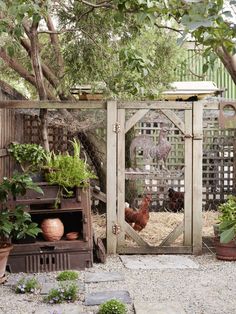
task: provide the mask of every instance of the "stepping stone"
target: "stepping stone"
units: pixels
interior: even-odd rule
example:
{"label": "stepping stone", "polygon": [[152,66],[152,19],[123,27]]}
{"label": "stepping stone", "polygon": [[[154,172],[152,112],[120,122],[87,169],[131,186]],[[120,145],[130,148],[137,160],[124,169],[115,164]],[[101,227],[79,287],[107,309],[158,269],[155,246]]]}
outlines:
{"label": "stepping stone", "polygon": [[77,304],[61,304],[59,305],[48,305],[47,308],[43,307],[38,309],[35,313],[36,314],[85,314],[85,313],[82,306]]}
{"label": "stepping stone", "polygon": [[86,273],[85,276],[85,283],[101,282],[114,281],[122,281],[125,279],[123,274],[121,274],[117,272],[97,272],[95,273]]}
{"label": "stepping stone", "polygon": [[144,256],[137,255],[133,256],[127,255],[123,255],[119,257],[123,261],[124,266],[130,269],[198,269],[199,265],[191,260],[190,258],[186,256],[174,255],[162,255],[152,256],[148,255]]}
{"label": "stepping stone", "polygon": [[97,292],[86,295],[85,300],[85,305],[89,306],[98,305],[99,305],[107,301],[112,299],[116,299],[121,301],[125,303],[132,303],[132,301],[130,295],[128,291],[105,291],[103,292]]}
{"label": "stepping stone", "polygon": [[[40,294],[43,295],[47,295],[51,289],[55,288],[56,289],[60,287],[61,285],[59,281],[57,281],[53,283],[44,283],[42,286],[42,288]],[[81,281],[62,281],[61,283],[66,286],[68,287],[70,284],[74,283],[78,284],[77,285],[80,293],[81,292],[85,291],[85,286],[83,282]]]}
{"label": "stepping stone", "polygon": [[186,313],[181,305],[177,302],[162,302],[158,303],[136,302],[135,300],[134,304],[135,314],[181,314],[186,314]]}

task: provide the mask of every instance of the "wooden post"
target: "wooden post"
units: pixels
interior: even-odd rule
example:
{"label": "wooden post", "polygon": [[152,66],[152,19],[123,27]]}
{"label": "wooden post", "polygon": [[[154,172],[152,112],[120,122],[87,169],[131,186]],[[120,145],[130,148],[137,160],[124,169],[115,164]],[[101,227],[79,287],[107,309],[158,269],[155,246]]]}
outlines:
{"label": "wooden post", "polygon": [[116,254],[116,236],[113,232],[113,228],[117,223],[116,205],[117,193],[116,189],[117,185],[116,181],[117,179],[117,165],[116,161],[117,145],[117,135],[116,131],[117,115],[117,105],[116,101],[108,101],[107,104],[107,192],[106,190],[107,198],[107,254]]}
{"label": "wooden post", "polygon": [[192,134],[192,110],[185,110],[185,165],[184,178],[185,186],[184,209],[184,245],[188,246],[192,245],[192,165],[193,167],[192,160],[192,145],[193,141]]}
{"label": "wooden post", "polygon": [[120,126],[120,130],[118,134],[118,139],[117,166],[118,170],[117,191],[117,197],[118,205],[117,203],[118,213],[118,223],[120,227],[120,231],[118,235],[118,247],[123,246],[124,246],[125,238],[125,218],[124,211],[125,205],[124,207],[125,201],[125,109],[118,109],[118,119]]}
{"label": "wooden post", "polygon": [[193,207],[193,254],[197,255],[202,253],[202,159],[203,151],[202,147],[203,141],[203,104],[200,102],[194,102],[193,105],[193,181],[192,179],[193,185],[193,203],[192,201]]}

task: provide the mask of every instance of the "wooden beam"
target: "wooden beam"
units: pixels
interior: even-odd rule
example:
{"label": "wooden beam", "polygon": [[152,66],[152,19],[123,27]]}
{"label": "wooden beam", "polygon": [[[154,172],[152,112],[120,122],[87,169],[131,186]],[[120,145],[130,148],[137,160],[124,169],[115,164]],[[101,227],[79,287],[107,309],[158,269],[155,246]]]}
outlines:
{"label": "wooden beam", "polygon": [[124,245],[125,241],[125,109],[119,109],[118,112],[118,122],[120,125],[120,129],[118,133],[118,148],[119,148],[117,152],[117,170],[118,174],[117,179],[117,200],[118,220],[118,224],[120,227],[120,231],[117,238],[118,242],[118,247]]}
{"label": "wooden beam", "polygon": [[3,157],[8,155],[7,149],[0,149],[0,157]]}
{"label": "wooden beam", "polygon": [[184,228],[184,225],[182,221],[180,224],[176,226],[172,232],[160,243],[160,246],[168,246],[174,242],[183,232]]}
{"label": "wooden beam", "polygon": [[149,244],[143,240],[139,234],[125,221],[124,223],[124,227],[126,232],[135,242],[141,246],[145,247],[149,247]]}
{"label": "wooden beam", "polygon": [[117,241],[116,236],[113,232],[113,226],[117,224],[116,206],[117,192],[116,188],[117,184],[116,180],[117,174],[116,155],[117,157],[117,135],[114,129],[117,122],[117,105],[115,101],[109,101],[107,104],[107,193],[106,191],[107,197],[107,254],[116,254],[116,243]]}
{"label": "wooden beam", "polygon": [[120,101],[119,103],[118,101],[118,109],[138,109],[136,108],[143,109],[179,109],[177,110],[183,109],[190,110],[192,106],[190,102],[186,102],[166,101],[128,101],[124,102]]}
{"label": "wooden beam", "polygon": [[162,109],[161,111],[168,119],[174,123],[183,134],[185,134],[185,126],[183,121],[171,110],[166,109]]}
{"label": "wooden beam", "polygon": [[193,143],[192,130],[192,111],[185,111],[185,134],[190,136],[188,136],[184,138],[185,142],[184,148],[185,152],[185,159],[184,182],[185,186],[184,205],[184,245],[188,246],[193,244],[192,243],[192,170],[192,157],[192,147]]}
{"label": "wooden beam", "polygon": [[20,109],[18,108],[25,109],[41,109],[39,108],[48,109],[106,109],[106,102],[104,101],[78,101],[74,102],[68,101],[39,101],[19,100],[4,100],[0,101],[0,108],[7,109],[14,109],[12,108]]}
{"label": "wooden beam", "polygon": [[192,248],[191,246],[187,247],[187,246],[176,247],[166,246],[168,247],[163,246],[151,247],[153,246],[145,247],[141,246],[143,247],[123,247],[119,248],[117,253],[124,254],[192,254]]}
{"label": "wooden beam", "polygon": [[125,133],[127,133],[135,124],[149,112],[149,109],[141,109],[139,110],[134,114],[133,115],[130,119],[126,121],[125,126]]}
{"label": "wooden beam", "polygon": [[192,191],[193,199],[193,252],[196,256],[202,253],[202,158],[203,150],[202,146],[203,142],[203,107],[201,103],[195,102],[193,104],[193,167],[192,182],[193,193]]}

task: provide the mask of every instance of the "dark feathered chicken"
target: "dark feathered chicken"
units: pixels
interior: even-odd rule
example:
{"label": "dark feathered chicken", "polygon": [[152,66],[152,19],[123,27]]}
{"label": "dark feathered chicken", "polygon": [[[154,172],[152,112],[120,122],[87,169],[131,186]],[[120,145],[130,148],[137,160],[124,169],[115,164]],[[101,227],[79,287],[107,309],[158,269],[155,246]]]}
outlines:
{"label": "dark feathered chicken", "polygon": [[169,199],[168,206],[169,210],[173,212],[177,212],[184,208],[184,192],[180,192],[176,191],[172,188],[169,188],[168,191],[168,195]]}

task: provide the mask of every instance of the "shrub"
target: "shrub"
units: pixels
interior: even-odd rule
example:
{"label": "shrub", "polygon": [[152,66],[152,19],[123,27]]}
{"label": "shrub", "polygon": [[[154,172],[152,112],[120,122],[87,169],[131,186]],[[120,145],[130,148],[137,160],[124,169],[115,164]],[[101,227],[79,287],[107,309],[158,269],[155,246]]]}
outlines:
{"label": "shrub", "polygon": [[78,286],[74,283],[70,285],[62,285],[58,288],[54,288],[50,290],[48,294],[45,298],[45,302],[52,304],[60,303],[65,302],[75,302],[78,296]]}
{"label": "shrub", "polygon": [[36,278],[28,278],[30,279],[25,278],[21,278],[17,283],[15,287],[15,292],[18,293],[22,294],[26,293],[37,294],[41,289],[41,287],[39,283]]}
{"label": "shrub", "polygon": [[120,301],[113,299],[101,304],[100,308],[99,306],[99,310],[98,314],[123,314],[127,313],[127,310],[125,304]]}
{"label": "shrub", "polygon": [[77,280],[79,276],[77,272],[68,270],[66,271],[64,271],[59,274],[57,274],[59,275],[55,278],[59,281],[74,280]]}

